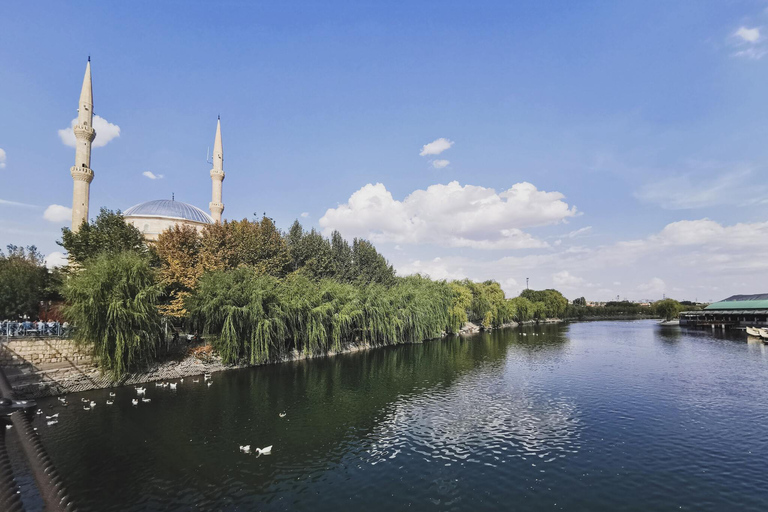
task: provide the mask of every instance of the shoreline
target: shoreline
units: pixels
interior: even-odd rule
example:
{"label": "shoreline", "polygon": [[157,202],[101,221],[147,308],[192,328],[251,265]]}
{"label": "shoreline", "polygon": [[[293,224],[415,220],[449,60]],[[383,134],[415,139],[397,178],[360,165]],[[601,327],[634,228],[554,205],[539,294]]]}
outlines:
{"label": "shoreline", "polygon": [[107,375],[102,373],[96,364],[79,364],[71,363],[50,368],[42,368],[36,371],[25,372],[21,369],[23,365],[3,367],[19,399],[33,399],[50,397],[99,389],[105,389],[199,376],[206,373],[217,373],[223,371],[249,368],[329,357],[387,347],[409,344],[416,344],[439,340],[454,336],[470,338],[480,333],[525,326],[564,323],[575,321],[635,320],[647,318],[630,317],[612,318],[578,319],[548,319],[540,321],[511,322],[493,329],[482,329],[474,325],[465,326],[458,334],[444,334],[440,337],[414,342],[409,342],[387,345],[373,345],[368,343],[352,344],[347,345],[340,350],[313,354],[305,354],[294,350],[282,357],[259,364],[224,364],[219,355],[211,355],[209,361],[205,361],[188,352],[194,347],[185,347],[183,352],[169,353],[160,360],[153,362],[143,370],[129,373],[118,381],[114,381]]}

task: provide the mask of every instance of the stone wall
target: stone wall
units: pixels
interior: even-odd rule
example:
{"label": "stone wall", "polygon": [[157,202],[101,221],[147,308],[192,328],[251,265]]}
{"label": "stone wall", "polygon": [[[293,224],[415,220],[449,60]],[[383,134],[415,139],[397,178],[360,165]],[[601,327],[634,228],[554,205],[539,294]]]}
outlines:
{"label": "stone wall", "polygon": [[88,351],[77,347],[72,340],[59,338],[25,338],[19,339],[1,340],[0,345],[0,365],[7,366],[17,366],[28,364],[36,367],[62,364],[87,365],[92,363],[92,359]]}

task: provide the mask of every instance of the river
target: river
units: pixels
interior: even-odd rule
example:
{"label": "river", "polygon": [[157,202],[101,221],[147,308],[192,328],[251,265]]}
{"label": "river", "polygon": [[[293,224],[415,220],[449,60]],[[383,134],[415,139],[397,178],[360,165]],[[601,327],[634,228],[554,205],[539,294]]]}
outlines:
{"label": "river", "polygon": [[[738,338],[659,327],[652,321],[616,321],[534,326],[304,361],[214,374],[211,387],[186,377],[176,390],[147,385],[148,402],[130,403],[137,396],[133,387],[116,389],[115,405],[106,405],[109,389],[69,395],[70,406],[62,409],[55,398],[39,401],[47,414],[60,413],[58,424],[48,426],[43,415],[33,421],[80,511],[209,510],[318,511],[477,510],[702,511],[766,511],[768,500],[768,347]],[[39,507],[27,475],[20,478],[28,507]],[[244,454],[239,445],[273,446],[271,455]],[[82,397],[99,404],[89,412],[82,409]]]}

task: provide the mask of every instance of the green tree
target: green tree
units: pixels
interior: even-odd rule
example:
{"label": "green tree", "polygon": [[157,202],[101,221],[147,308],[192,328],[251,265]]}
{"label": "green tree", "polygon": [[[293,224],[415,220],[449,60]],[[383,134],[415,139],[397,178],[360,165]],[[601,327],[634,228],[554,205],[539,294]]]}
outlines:
{"label": "green tree", "polygon": [[587,303],[586,299],[583,296],[579,298],[573,300],[573,305],[579,307],[586,307]]}
{"label": "green tree", "polygon": [[106,253],[115,255],[127,251],[144,252],[146,248],[142,234],[136,227],[126,222],[120,211],[114,212],[105,208],[101,208],[100,212],[93,223],[84,222],[78,231],[74,232],[66,227],[62,229],[62,240],[57,242],[61,246],[67,251],[70,263],[74,262],[82,266],[90,259]]}
{"label": "green tree", "polygon": [[22,316],[27,315],[33,318],[37,315],[40,301],[56,291],[47,288],[49,284],[48,272],[44,264],[44,259],[35,246],[29,246],[25,249],[14,245],[7,245],[7,255],[0,249],[0,319],[16,319]]}
{"label": "green tree", "polygon": [[354,238],[352,248],[352,274],[354,281],[364,284],[374,283],[386,285],[394,284],[395,274],[394,268],[389,263],[375,248],[371,243],[366,240]]}
{"label": "green tree", "polygon": [[671,299],[665,299],[653,303],[652,308],[656,315],[668,321],[677,318],[678,314],[683,310],[683,306],[678,301]]}
{"label": "green tree", "polygon": [[158,307],[163,288],[157,281],[155,272],[150,265],[148,256],[131,251],[126,251],[115,254],[103,253],[89,261],[88,265],[68,278],[62,291],[67,303],[63,311],[66,319],[73,324],[75,341],[80,345],[91,348],[103,371],[117,381],[127,372],[138,365],[151,361],[161,338],[161,320]]}

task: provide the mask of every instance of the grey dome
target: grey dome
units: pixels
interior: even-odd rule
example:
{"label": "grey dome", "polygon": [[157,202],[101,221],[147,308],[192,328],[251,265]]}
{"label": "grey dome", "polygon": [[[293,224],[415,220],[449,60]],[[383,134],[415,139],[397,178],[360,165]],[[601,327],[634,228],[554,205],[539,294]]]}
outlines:
{"label": "grey dome", "polygon": [[154,200],[135,205],[127,209],[123,214],[126,217],[162,217],[174,219],[182,219],[195,222],[207,224],[213,224],[213,219],[204,211],[192,205],[183,202],[172,200]]}

